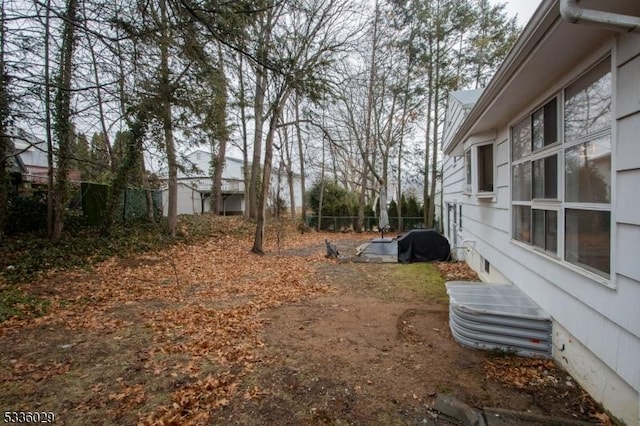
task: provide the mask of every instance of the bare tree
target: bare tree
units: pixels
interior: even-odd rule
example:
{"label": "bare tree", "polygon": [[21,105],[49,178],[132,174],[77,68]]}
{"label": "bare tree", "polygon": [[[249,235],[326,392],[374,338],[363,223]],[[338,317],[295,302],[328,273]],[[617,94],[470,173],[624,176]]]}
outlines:
{"label": "bare tree", "polygon": [[56,173],[56,179],[54,187],[54,216],[53,237],[54,241],[60,241],[62,234],[66,205],[68,198],[68,180],[71,138],[73,137],[73,127],[71,121],[71,93],[73,58],[76,39],[75,33],[78,8],[77,0],[68,0],[66,9],[61,50],[61,64],[57,81],[54,115],[55,119],[55,132],[58,145],[58,159]]}
{"label": "bare tree", "polygon": [[284,50],[278,54],[281,73],[270,73],[272,90],[269,127],[265,142],[265,156],[262,177],[262,185],[259,201],[256,231],[252,252],[263,253],[266,201],[269,190],[274,135],[279,123],[285,104],[294,91],[311,97],[319,98],[328,88],[328,68],[346,46],[347,42],[354,32],[347,24],[348,12],[352,12],[346,0],[309,0],[297,5],[291,5],[286,18],[279,21],[283,24],[281,37],[288,43],[281,43]]}
{"label": "bare tree", "polygon": [[218,147],[217,151],[214,155],[213,165],[214,173],[212,193],[212,210],[214,214],[220,214],[220,209],[222,201],[222,173],[225,166],[226,152],[228,137],[228,132],[226,120],[227,94],[227,85],[222,47],[218,42],[218,64],[214,72],[215,78],[217,82],[218,93],[214,101],[214,109],[213,113],[215,122],[215,139]]}

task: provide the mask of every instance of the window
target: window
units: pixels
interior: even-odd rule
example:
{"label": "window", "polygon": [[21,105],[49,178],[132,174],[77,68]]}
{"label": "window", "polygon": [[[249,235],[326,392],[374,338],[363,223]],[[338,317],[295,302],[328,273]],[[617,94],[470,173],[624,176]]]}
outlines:
{"label": "window", "polygon": [[610,275],[611,183],[611,84],[610,59],[606,59],[593,68],[581,78],[565,90],[564,118],[565,148],[565,202],[569,205],[565,212],[565,260],[606,277]]}
{"label": "window", "polygon": [[465,192],[468,194],[474,193],[480,196],[489,194],[488,195],[492,196],[494,191],[494,148],[493,143],[488,144],[486,143],[482,145],[476,145],[468,149],[464,154],[465,164]]}
{"label": "window", "polygon": [[536,247],[554,254],[557,252],[557,229],[558,225],[557,220],[557,211],[552,210],[534,209],[532,211],[532,239],[531,243]]}
{"label": "window", "polygon": [[558,141],[557,122],[557,99],[556,97],[532,114],[532,147],[533,151],[539,150]]}
{"label": "window", "polygon": [[533,161],[533,199],[557,199],[558,193],[558,182],[557,171],[558,155],[556,154]]}
{"label": "window", "polygon": [[471,192],[472,178],[472,163],[471,165],[472,159],[471,150],[467,150],[465,153],[465,192],[469,193]]}
{"label": "window", "polygon": [[493,192],[494,188],[493,182],[494,174],[493,148],[493,144],[478,146],[477,150],[478,158],[478,192]]}
{"label": "window", "polygon": [[[559,94],[514,125],[511,131],[512,238],[587,270],[608,278],[610,273],[611,136],[611,58],[606,58]],[[559,111],[560,99],[564,99],[563,107]],[[559,127],[563,130],[563,139],[559,133]],[[565,188],[560,187],[563,179]]]}

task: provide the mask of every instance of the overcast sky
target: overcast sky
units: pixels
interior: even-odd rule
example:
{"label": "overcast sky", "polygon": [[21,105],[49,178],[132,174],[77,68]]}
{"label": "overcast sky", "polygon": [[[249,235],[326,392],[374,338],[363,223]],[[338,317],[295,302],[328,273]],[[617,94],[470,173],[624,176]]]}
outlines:
{"label": "overcast sky", "polygon": [[492,3],[506,3],[506,12],[511,16],[518,14],[518,23],[523,27],[527,24],[529,20],[541,2],[541,0],[491,0]]}

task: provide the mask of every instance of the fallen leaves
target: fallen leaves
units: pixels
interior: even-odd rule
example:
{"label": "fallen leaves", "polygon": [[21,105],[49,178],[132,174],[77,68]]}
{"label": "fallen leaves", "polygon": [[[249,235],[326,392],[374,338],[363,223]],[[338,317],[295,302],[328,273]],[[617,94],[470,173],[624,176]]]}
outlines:
{"label": "fallen leaves", "polygon": [[[304,246],[318,246],[303,256],[268,255],[260,256],[250,254],[251,239],[244,221],[233,218],[227,221],[226,232],[218,237],[192,245],[179,244],[163,250],[122,259],[113,257],[95,266],[92,271],[49,272],[42,279],[25,286],[30,292],[40,293],[51,304],[48,314],[39,318],[13,319],[0,324],[0,335],[20,333],[20,329],[41,327],[52,324],[67,330],[98,332],[105,336],[116,332],[113,339],[123,339],[120,332],[141,323],[152,333],[150,346],[141,351],[138,368],[148,375],[172,382],[170,398],[164,402],[150,401],[150,390],[146,383],[130,383],[126,380],[116,381],[111,388],[99,388],[107,398],[109,413],[118,418],[133,410],[140,412],[139,423],[144,424],[208,424],[212,413],[228,404],[236,395],[239,381],[261,360],[256,350],[263,346],[258,334],[263,324],[259,317],[260,312],[278,305],[329,292],[327,284],[313,281],[314,264],[324,260],[324,236],[312,233],[301,236],[283,233],[278,246],[272,243],[266,248],[278,252]],[[42,380],[48,374],[63,374],[69,367],[59,366],[53,369],[21,360],[16,362],[15,369],[6,380],[19,374],[21,379]],[[256,388],[243,396],[251,398],[259,396],[262,392]],[[233,227],[239,225],[241,232],[234,234]],[[84,406],[82,402],[75,407],[80,410]]]}
{"label": "fallen leaves", "polygon": [[601,412],[599,407],[587,393],[578,386],[568,374],[556,366],[555,362],[550,359],[504,356],[485,362],[483,366],[487,379],[499,382],[511,388],[530,393],[534,399],[536,404],[544,407],[551,403],[556,404],[560,401],[571,412],[579,412],[583,415],[598,421],[600,425],[612,425],[611,420],[607,414]]}
{"label": "fallen leaves", "polygon": [[476,272],[472,270],[466,262],[436,262],[435,265],[445,281],[480,281]]}
{"label": "fallen leaves", "polygon": [[553,360],[548,359],[528,358],[516,358],[506,357],[487,361],[484,365],[485,374],[488,379],[495,380],[507,385],[518,389],[533,388],[548,385],[556,385],[560,380],[557,376],[558,371]]}
{"label": "fallen leaves", "polygon": [[63,374],[69,371],[70,366],[66,363],[58,362],[49,363],[37,362],[33,362],[23,359],[13,359],[9,361],[9,368],[0,377],[0,382],[17,381],[23,381],[26,377],[35,382],[39,382],[48,379],[53,376]]}

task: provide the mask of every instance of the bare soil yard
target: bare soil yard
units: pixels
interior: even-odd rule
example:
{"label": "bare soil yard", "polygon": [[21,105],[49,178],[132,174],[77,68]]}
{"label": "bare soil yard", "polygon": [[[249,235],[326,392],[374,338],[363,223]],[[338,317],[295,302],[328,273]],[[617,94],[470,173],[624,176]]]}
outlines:
{"label": "bare soil yard", "polygon": [[[280,232],[280,246],[270,246],[266,256],[249,255],[251,241],[240,218],[219,218],[229,235],[192,246],[180,245],[167,250],[123,259],[112,258],[89,271],[55,272],[24,287],[28,292],[51,302],[46,316],[19,320],[14,318],[0,324],[0,406],[3,411],[54,412],[60,424],[78,425],[99,424],[291,424],[454,424],[431,409],[437,392],[452,395],[476,407],[492,406],[604,423],[609,420],[570,377],[550,360],[523,359],[462,348],[452,339],[448,324],[448,308],[442,272],[454,279],[474,277],[462,264],[384,264],[342,263],[325,258],[325,237],[335,242],[342,254],[353,255],[357,246],[373,235]],[[267,240],[276,241],[274,229]]]}

